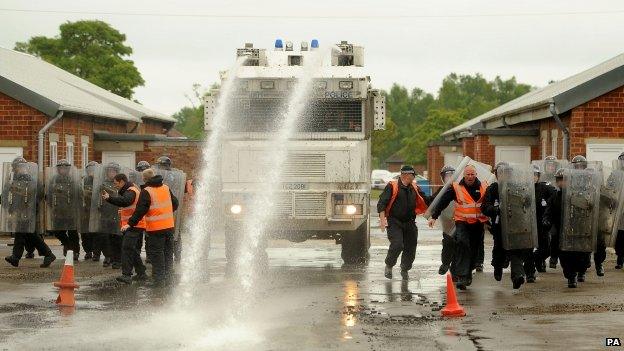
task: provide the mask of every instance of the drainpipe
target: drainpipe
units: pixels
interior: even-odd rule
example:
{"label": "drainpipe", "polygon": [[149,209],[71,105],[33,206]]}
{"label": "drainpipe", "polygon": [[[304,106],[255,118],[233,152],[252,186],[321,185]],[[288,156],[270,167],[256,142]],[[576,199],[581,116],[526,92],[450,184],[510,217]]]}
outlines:
{"label": "drainpipe", "polygon": [[63,111],[59,111],[56,116],[47,123],[43,127],[38,133],[38,162],[37,160],[38,166],[39,174],[43,176],[44,164],[44,148],[45,134],[57,121],[61,119],[63,115]]}
{"label": "drainpipe", "polygon": [[554,102],[553,101],[550,105],[549,109],[557,124],[559,128],[563,133],[563,155],[564,159],[569,160],[570,158],[570,142],[569,129],[564,125],[559,116],[556,110]]}

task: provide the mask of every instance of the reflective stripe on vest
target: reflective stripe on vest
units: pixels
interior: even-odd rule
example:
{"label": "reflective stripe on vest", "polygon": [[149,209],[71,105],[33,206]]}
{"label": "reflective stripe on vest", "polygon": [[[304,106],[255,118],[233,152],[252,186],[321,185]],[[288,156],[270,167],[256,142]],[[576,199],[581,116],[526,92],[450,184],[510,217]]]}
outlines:
{"label": "reflective stripe on vest", "polygon": [[482,182],[480,185],[480,196],[479,200],[475,202],[471,195],[465,187],[454,181],[453,186],[456,197],[456,202],[454,214],[454,220],[466,222],[472,224],[479,222],[485,223],[489,219],[484,215],[482,213],[480,207],[483,201],[488,183]]}
{"label": "reflective stripe on vest", "polygon": [[[135,211],[137,202],[138,202],[140,191],[137,187],[133,186],[128,188],[128,191],[132,191],[136,194],[133,202],[130,206],[122,208],[119,211],[120,219],[120,223],[121,227],[129,223],[128,221]],[[146,228],[146,224],[143,218],[133,227],[144,229]]]}
{"label": "reflective stripe on vest", "polygon": [[[389,202],[384,211],[387,218],[389,216],[391,209],[395,202],[398,195],[399,186],[398,184],[398,180],[391,180],[389,183],[392,189],[391,198]],[[418,191],[415,183],[411,183],[412,187],[413,187],[416,194],[416,198],[415,215],[422,214],[427,210],[427,206],[424,200],[420,195]]]}
{"label": "reflective stripe on vest", "polygon": [[151,232],[174,228],[174,222],[172,200],[170,194],[170,190],[168,186],[164,184],[158,187],[146,186],[144,189],[149,193],[151,201],[149,210],[144,217],[146,224],[146,231]]}

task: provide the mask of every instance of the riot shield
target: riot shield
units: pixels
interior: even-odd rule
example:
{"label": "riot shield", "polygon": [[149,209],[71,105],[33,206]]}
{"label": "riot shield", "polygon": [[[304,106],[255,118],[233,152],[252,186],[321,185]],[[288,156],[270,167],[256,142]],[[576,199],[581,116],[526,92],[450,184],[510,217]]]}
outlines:
{"label": "riot shield", "polygon": [[623,203],[624,197],[624,171],[620,170],[613,170],[609,176],[601,187],[600,194],[598,229],[598,240],[604,239],[605,243],[614,246],[617,235],[619,220],[624,209]]}
{"label": "riot shield", "polygon": [[2,201],[1,207],[2,211],[0,222],[1,231],[15,233],[34,233],[36,229],[37,218],[36,214],[38,197],[38,166],[33,162],[16,164],[15,170],[10,162],[6,162],[3,167],[3,178]]}
{"label": "riot shield", "polygon": [[531,249],[537,247],[538,240],[535,197],[535,190],[533,170],[529,165],[510,164],[508,167],[501,167],[498,171],[499,197],[500,205],[501,235],[504,250],[527,249]]}
{"label": "riot shield", "polygon": [[81,204],[81,190],[79,173],[75,166],[46,167],[46,230],[78,230]]}
{"label": "riot shield", "polygon": [[455,168],[455,172],[452,178],[444,184],[443,188],[433,200],[424,215],[424,217],[429,218],[431,217],[431,213],[437,206],[443,194],[451,187],[453,182],[459,182],[463,177],[464,169],[469,165],[474,166],[477,172],[477,178],[483,183],[490,184],[494,176],[491,171],[491,166],[473,160],[466,155],[459,164]]}
{"label": "riot shield", "polygon": [[455,230],[455,221],[454,219],[455,203],[451,202],[440,214],[438,221],[440,224],[442,231],[446,234],[450,236],[454,236]]}
{"label": "riot shield", "polygon": [[163,176],[163,183],[169,187],[171,191],[178,201],[178,209],[174,212],[175,228],[174,240],[178,241],[182,225],[184,199],[184,195],[186,179],[186,174],[180,170],[176,169],[169,170],[159,169],[155,169],[156,174]]}
{"label": "riot shield", "polygon": [[562,220],[561,227],[560,250],[567,251],[592,252],[596,245],[598,230],[598,212],[600,200],[600,189],[602,182],[602,177],[600,173],[593,169],[571,169],[569,168],[564,170],[563,186],[562,193]]}
{"label": "riot shield", "polygon": [[569,163],[567,160],[536,160],[531,163],[538,165],[542,171],[540,178],[540,181],[542,181],[552,185],[556,184],[555,174],[558,168],[567,168]]}
{"label": "riot shield", "polygon": [[96,165],[95,169],[93,181],[90,216],[89,227],[89,232],[96,233],[104,233],[121,235],[120,228],[119,208],[102,199],[102,193],[106,192],[111,196],[117,196],[118,191],[113,185],[113,178],[119,171],[105,165]]}
{"label": "riot shield", "polygon": [[624,170],[624,160],[621,160],[617,159],[612,161],[612,169],[616,170]]}
{"label": "riot shield", "polygon": [[95,167],[90,167],[83,171],[81,182],[82,189],[81,190],[81,198],[80,221],[80,226],[79,231],[82,233],[89,233],[90,231],[89,225],[90,221],[91,206],[93,193],[93,188]]}
{"label": "riot shield", "polygon": [[126,169],[125,171],[128,177],[129,181],[136,185],[138,187],[145,184],[144,183],[142,174],[143,173],[138,171],[130,169]]}

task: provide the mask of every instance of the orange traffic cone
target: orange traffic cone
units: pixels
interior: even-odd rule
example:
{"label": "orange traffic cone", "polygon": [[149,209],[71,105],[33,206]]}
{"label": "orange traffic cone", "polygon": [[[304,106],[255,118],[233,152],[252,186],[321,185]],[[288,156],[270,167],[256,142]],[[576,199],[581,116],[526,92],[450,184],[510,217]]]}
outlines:
{"label": "orange traffic cone", "polygon": [[465,311],[458,302],[457,299],[454,285],[450,273],[447,273],[447,303],[445,307],[441,311],[442,316],[451,317],[462,317],[466,315]]}
{"label": "orange traffic cone", "polygon": [[75,306],[74,288],[75,290],[79,286],[75,283],[74,276],[73,251],[69,250],[66,254],[66,259],[61,275],[60,281],[54,283],[54,286],[60,288],[59,295],[57,298],[56,303],[60,306],[71,307]]}

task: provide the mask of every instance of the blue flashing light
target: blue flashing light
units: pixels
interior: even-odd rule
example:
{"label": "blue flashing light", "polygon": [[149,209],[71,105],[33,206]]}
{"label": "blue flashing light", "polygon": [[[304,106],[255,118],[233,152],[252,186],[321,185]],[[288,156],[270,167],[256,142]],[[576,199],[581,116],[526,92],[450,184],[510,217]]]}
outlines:
{"label": "blue flashing light", "polygon": [[319,46],[319,41],[316,39],[312,39],[311,42],[311,48],[318,48]]}
{"label": "blue flashing light", "polygon": [[280,39],[276,39],[275,42],[275,48],[278,49],[282,49],[283,47],[283,41]]}

